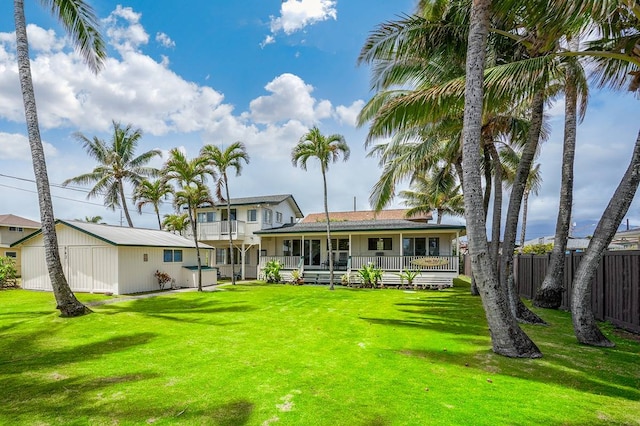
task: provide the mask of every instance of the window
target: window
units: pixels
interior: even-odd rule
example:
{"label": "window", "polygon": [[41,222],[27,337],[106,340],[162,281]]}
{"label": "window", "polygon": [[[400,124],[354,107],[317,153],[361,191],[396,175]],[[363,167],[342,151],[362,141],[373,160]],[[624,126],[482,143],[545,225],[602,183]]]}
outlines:
{"label": "window", "polygon": [[283,256],[301,256],[301,241],[299,240],[284,240],[283,243]]}
{"label": "window", "polygon": [[263,223],[268,224],[272,224],[273,218],[273,214],[272,210],[268,209],[264,209],[263,219]]}
{"label": "window", "polygon": [[[331,241],[333,250],[341,250],[348,251],[349,249],[349,239],[332,239]],[[327,251],[328,249],[328,242],[326,243],[327,247]]]}
{"label": "window", "polygon": [[408,256],[426,256],[426,238],[403,238],[403,255]]}
{"label": "window", "polygon": [[11,258],[17,258],[17,252],[5,252],[5,256]]}
{"label": "window", "polygon": [[216,216],[215,212],[201,212],[197,214],[197,222],[200,223],[215,222],[216,218]]}
{"label": "window", "polygon": [[373,251],[392,250],[392,238],[368,238],[368,250]]}
{"label": "window", "polygon": [[215,250],[216,254],[216,263],[217,265],[226,264],[226,250],[222,249],[217,249]]}
{"label": "window", "polygon": [[23,228],[21,227],[9,227],[9,231],[16,232],[23,232]]}
{"label": "window", "polygon": [[251,209],[247,211],[247,222],[257,222],[257,210],[255,209]]}
{"label": "window", "polygon": [[276,223],[282,223],[283,219],[283,214],[280,212],[276,212]]}
{"label": "window", "polygon": [[168,263],[171,262],[182,262],[183,258],[183,255],[182,250],[175,250],[165,249],[163,252],[163,260]]}
{"label": "window", "polygon": [[439,256],[439,237],[430,237],[428,240],[429,247],[428,248],[430,257],[431,256]]}
{"label": "window", "polygon": [[[231,257],[229,248],[224,249],[222,248],[216,248],[216,265],[226,265],[230,264]],[[234,248],[234,264],[239,265],[241,262],[241,258],[242,258],[240,249]]]}

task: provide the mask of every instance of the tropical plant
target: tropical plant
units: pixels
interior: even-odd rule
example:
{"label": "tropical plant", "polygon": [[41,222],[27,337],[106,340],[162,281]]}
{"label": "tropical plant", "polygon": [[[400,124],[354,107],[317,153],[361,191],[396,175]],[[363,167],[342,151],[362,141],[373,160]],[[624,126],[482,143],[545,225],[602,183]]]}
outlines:
{"label": "tropical plant", "polygon": [[277,283],[281,282],[281,277],[280,273],[282,265],[279,261],[275,260],[271,260],[266,263],[264,269],[263,267],[263,272],[265,279],[267,283]]}
{"label": "tropical plant", "polygon": [[10,257],[0,256],[0,287],[12,287],[16,286],[17,280],[17,272],[14,259]]}
{"label": "tropical plant", "polygon": [[415,189],[404,190],[399,193],[400,197],[404,199],[404,204],[410,208],[406,212],[406,216],[409,217],[423,213],[431,213],[434,209],[437,214],[437,224],[441,224],[443,217],[447,214],[454,216],[464,216],[464,203],[460,185],[458,185],[454,175],[433,170],[429,176],[416,176],[411,184]]}
{"label": "tropical plant", "polygon": [[163,229],[182,235],[183,233],[190,225],[188,212],[181,214],[165,214],[162,224]]}
{"label": "tropical plant", "polygon": [[89,223],[94,223],[96,224],[101,223],[105,223],[101,221],[103,220],[103,217],[98,215],[96,216],[85,216],[85,218],[83,219],[76,219],[79,221],[83,221]]}
{"label": "tropical plant", "polygon": [[171,276],[167,273],[156,270],[155,274],[154,272],[154,277],[155,277],[161,290],[163,290],[166,284],[170,282],[172,280]]}
{"label": "tropical plant", "polygon": [[142,214],[142,209],[144,205],[151,204],[153,207],[157,217],[159,229],[162,229],[162,223],[160,218],[159,207],[163,200],[166,200],[173,190],[172,186],[162,179],[158,179],[154,181],[150,181],[145,179],[138,184],[134,190],[133,199],[136,204],[137,209],[139,214]]}
{"label": "tropical plant", "polygon": [[412,286],[415,279],[419,274],[420,276],[420,271],[406,269],[397,275],[401,278],[401,282],[407,281],[407,286]]}
{"label": "tropical plant", "polygon": [[161,156],[161,151],[156,149],[148,151],[136,157],[135,152],[143,132],[139,129],[132,129],[131,123],[124,127],[118,122],[112,121],[113,133],[109,144],[95,136],[91,139],[79,132],[74,135],[82,143],[83,147],[89,156],[98,162],[97,166],[90,172],[66,180],[61,184],[65,186],[72,183],[85,185],[95,183],[86,198],[96,197],[100,195],[104,195],[104,205],[113,210],[117,207],[122,207],[129,227],[134,227],[128,210],[125,193],[125,184],[129,183],[136,187],[147,177],[155,177],[160,173],[157,169],[145,166],[156,156]]}
{"label": "tropical plant", "polygon": [[333,134],[328,136],[324,136],[317,127],[314,127],[302,136],[297,144],[293,149],[291,153],[291,159],[294,166],[299,165],[302,170],[306,170],[309,159],[315,158],[319,161],[323,180],[323,198],[326,221],[328,256],[329,261],[330,285],[329,290],[334,290],[334,266],[332,261],[333,257],[333,250],[331,236],[330,221],[328,205],[327,183],[326,174],[330,163],[335,163],[342,155],[343,161],[347,161],[350,154],[350,150],[343,136],[338,134]]}
{"label": "tropical plant", "polygon": [[350,274],[348,273],[346,273],[341,276],[341,283],[343,286],[347,286],[351,284]]}
{"label": "tropical plant", "polygon": [[379,281],[381,281],[383,274],[382,269],[375,267],[374,263],[369,262],[369,263],[364,265],[357,271],[358,275],[362,282],[364,288],[368,288],[366,287],[374,288],[378,286]]}
{"label": "tropical plant", "polygon": [[291,271],[291,274],[292,284],[299,284],[299,285],[304,283],[302,276],[302,275],[299,269],[295,269]]}
{"label": "tropical plant", "polygon": [[174,147],[170,152],[169,158],[165,164],[162,171],[163,179],[167,182],[176,182],[177,188],[174,192],[174,204],[178,212],[183,206],[186,209],[190,224],[196,249],[198,272],[198,291],[202,291],[202,266],[200,249],[198,239],[198,232],[196,218],[196,210],[199,205],[206,203],[213,203],[209,189],[205,184],[206,175],[213,172],[207,169],[207,162],[205,158],[199,156],[189,160],[183,152]]}
{"label": "tropical plant", "polygon": [[[45,156],[39,129],[37,109],[31,73],[31,67],[24,9],[24,0],[14,0],[14,15],[16,34],[16,53],[19,79],[24,103],[26,124],[37,190],[46,262],[50,280],[57,306],[63,317],[81,316],[92,311],[78,301],[68,285],[60,259],[56,230]],[[90,69],[96,73],[102,68],[106,53],[105,45],[99,30],[98,20],[93,10],[87,2],[82,0],[48,0],[43,3],[58,20],[69,36],[70,40]]]}
{"label": "tropical plant", "polygon": [[[215,183],[217,199],[226,203],[227,209],[227,217],[229,228],[229,238],[230,260],[232,272],[232,285],[236,284],[235,264],[231,215],[231,201],[229,193],[229,185],[228,170],[234,169],[236,176],[240,176],[242,169],[242,162],[249,163],[249,157],[246,151],[245,145],[241,142],[235,142],[224,150],[212,145],[205,145],[201,150],[200,155],[206,159],[212,171],[212,176],[219,176]],[[225,195],[222,191],[224,187]]]}

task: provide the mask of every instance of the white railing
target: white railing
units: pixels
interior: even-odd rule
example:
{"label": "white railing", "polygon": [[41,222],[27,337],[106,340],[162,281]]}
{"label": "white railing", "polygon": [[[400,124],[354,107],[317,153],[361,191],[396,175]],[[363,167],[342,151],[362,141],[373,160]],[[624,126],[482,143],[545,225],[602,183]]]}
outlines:
{"label": "white railing", "polygon": [[384,271],[401,271],[405,269],[423,271],[439,271],[458,272],[459,266],[459,260],[458,256],[352,256],[351,267],[352,270],[357,270],[370,263]]}
{"label": "white railing", "polygon": [[277,261],[281,264],[283,269],[298,269],[300,262],[300,256],[261,256],[260,260],[259,269],[265,268],[266,263],[273,260]]}
{"label": "white railing", "polygon": [[[233,238],[244,238],[246,225],[244,221],[219,221],[217,222],[203,222],[197,224],[198,234],[198,240],[208,241],[228,239],[229,237],[229,231],[230,227]],[[189,227],[186,232],[186,237],[193,237],[193,232]]]}

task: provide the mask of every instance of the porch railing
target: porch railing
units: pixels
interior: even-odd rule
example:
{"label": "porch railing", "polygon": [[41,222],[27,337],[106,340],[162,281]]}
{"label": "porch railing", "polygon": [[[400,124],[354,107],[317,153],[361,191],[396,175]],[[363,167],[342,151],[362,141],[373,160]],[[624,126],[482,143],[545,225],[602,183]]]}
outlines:
{"label": "porch railing", "polygon": [[[459,256],[351,256],[347,269],[352,270],[357,270],[370,263],[385,271],[396,271],[400,272],[406,269],[412,270],[425,271],[459,272]],[[277,260],[283,265],[283,269],[293,269],[300,268],[300,256],[263,256],[260,260],[259,269],[262,269],[269,260]],[[320,268],[323,266],[315,266]],[[306,269],[311,268],[307,266]]]}
{"label": "porch railing", "polygon": [[[245,234],[245,222],[232,220],[234,221],[203,222],[197,224],[198,234],[198,240],[211,241],[227,239],[229,238],[229,230],[231,230],[233,238],[244,238]],[[186,237],[192,237],[193,233],[190,227],[186,231]]]}

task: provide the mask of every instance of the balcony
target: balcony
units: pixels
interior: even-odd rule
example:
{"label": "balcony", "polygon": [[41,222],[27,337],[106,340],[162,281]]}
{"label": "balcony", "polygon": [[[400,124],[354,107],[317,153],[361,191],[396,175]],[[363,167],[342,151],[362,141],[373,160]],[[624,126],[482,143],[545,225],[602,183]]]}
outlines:
{"label": "balcony", "polygon": [[[246,234],[246,222],[233,220],[231,221],[205,222],[197,224],[198,235],[197,237],[199,241],[217,241],[228,240],[230,231],[234,240],[241,240],[245,238]],[[186,232],[186,237],[192,237],[194,232],[189,228]]]}

